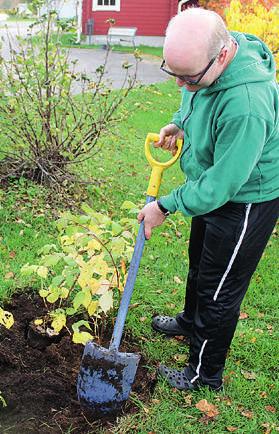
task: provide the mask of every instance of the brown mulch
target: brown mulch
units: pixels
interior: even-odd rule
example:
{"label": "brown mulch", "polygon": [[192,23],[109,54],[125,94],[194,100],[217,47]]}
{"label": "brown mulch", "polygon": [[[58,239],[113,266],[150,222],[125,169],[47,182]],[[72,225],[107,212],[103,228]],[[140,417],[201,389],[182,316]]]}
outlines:
{"label": "brown mulch", "polygon": [[[51,434],[69,432],[76,434],[90,434],[97,433],[100,428],[106,428],[107,432],[111,432],[116,421],[115,417],[93,420],[89,415],[84,413],[77,399],[76,388],[76,383],[83,351],[83,346],[72,343],[69,335],[65,334],[58,344],[53,344],[42,351],[29,346],[26,339],[26,332],[29,322],[42,312],[42,304],[41,299],[27,295],[16,295],[7,309],[13,313],[15,320],[15,325],[9,330],[0,328],[0,391],[8,406],[3,408],[0,400],[0,434]],[[142,356],[132,391],[136,394],[138,399],[144,402],[149,400],[155,385],[155,375],[146,366],[147,362]],[[139,352],[139,348],[126,333],[121,346],[121,351],[134,352]],[[135,404],[130,400],[122,410],[121,414],[136,413],[138,410]],[[102,342],[102,346],[107,346],[112,330],[107,330],[107,343]]]}

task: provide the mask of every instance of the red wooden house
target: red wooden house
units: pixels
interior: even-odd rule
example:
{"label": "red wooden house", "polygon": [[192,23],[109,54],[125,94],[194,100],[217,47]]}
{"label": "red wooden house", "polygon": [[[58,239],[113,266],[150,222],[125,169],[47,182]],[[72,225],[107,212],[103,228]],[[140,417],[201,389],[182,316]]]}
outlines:
{"label": "red wooden house", "polygon": [[167,25],[171,17],[177,14],[178,8],[182,9],[186,6],[197,5],[198,0],[108,0],[83,0],[82,23],[82,29],[84,34],[86,34],[86,23],[93,18],[93,31],[94,35],[106,35],[109,27],[108,19],[111,18],[115,20],[115,25],[123,27],[137,27],[137,36],[164,36]]}

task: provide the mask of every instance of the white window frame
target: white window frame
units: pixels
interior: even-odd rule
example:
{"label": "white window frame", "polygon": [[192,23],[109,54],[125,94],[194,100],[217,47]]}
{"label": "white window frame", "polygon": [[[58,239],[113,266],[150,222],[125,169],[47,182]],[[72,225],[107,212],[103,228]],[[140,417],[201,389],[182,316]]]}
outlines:
{"label": "white window frame", "polygon": [[92,5],[92,10],[95,11],[120,11],[120,0],[115,0],[115,5],[111,6],[112,5],[98,5],[98,0],[93,0]]}
{"label": "white window frame", "polygon": [[178,4],[178,14],[182,12],[182,6],[188,2],[190,0],[180,0]]}

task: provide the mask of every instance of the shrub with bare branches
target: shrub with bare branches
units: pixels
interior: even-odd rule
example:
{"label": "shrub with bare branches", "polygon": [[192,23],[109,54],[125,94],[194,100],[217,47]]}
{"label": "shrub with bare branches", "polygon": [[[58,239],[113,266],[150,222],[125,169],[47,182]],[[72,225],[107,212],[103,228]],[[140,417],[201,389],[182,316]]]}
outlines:
{"label": "shrub with bare branches", "polygon": [[[0,126],[2,137],[0,175],[1,179],[24,176],[41,183],[58,187],[66,180],[74,180],[73,165],[91,157],[97,150],[98,141],[101,135],[109,130],[119,119],[120,114],[119,107],[135,83],[138,63],[141,57],[135,51],[135,68],[130,69],[131,65],[125,62],[122,66],[125,72],[121,89],[112,90],[110,83],[105,78],[106,66],[110,51],[108,46],[103,63],[97,68],[93,79],[81,73],[76,72],[76,61],[69,61],[69,52],[61,47],[61,29],[54,13],[49,14],[32,25],[30,35],[25,39],[17,38],[16,45],[10,36],[6,36],[9,47],[9,59],[0,58],[1,69],[0,78]],[[40,28],[38,32],[34,34],[34,29]],[[79,94],[75,95],[78,87]]]}

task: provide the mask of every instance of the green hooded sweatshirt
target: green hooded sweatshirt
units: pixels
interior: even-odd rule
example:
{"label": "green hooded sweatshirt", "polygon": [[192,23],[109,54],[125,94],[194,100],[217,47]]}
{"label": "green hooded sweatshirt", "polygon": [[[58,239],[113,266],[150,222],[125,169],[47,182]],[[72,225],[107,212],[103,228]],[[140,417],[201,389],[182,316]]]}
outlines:
{"label": "green hooded sweatshirt", "polygon": [[171,122],[184,130],[184,143],[180,160],[181,169],[187,176],[185,183],[172,191],[169,195],[160,197],[161,204],[171,212],[179,211],[188,216],[202,215],[220,207],[227,202],[254,203],[272,200],[279,196],[279,112],[278,89],[275,76],[276,70],[274,59],[268,47],[257,37],[247,34],[231,32],[239,46],[235,57],[222,74],[211,86],[192,93],[183,88],[181,106]]}

